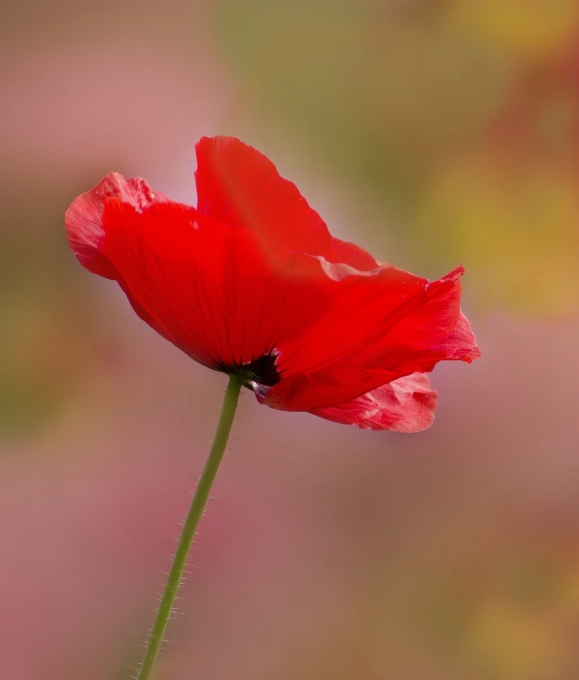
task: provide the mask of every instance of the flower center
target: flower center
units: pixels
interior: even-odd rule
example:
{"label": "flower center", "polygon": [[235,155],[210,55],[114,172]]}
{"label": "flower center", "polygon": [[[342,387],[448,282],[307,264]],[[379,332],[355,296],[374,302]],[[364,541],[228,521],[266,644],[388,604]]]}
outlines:
{"label": "flower center", "polygon": [[238,373],[248,381],[255,382],[271,387],[278,383],[281,379],[275,364],[278,354],[274,351],[257,358],[248,363],[238,367]]}
{"label": "flower center", "polygon": [[221,371],[231,374],[237,374],[244,378],[246,382],[252,383],[254,382],[265,386],[272,387],[282,379],[276,367],[276,360],[280,352],[273,350],[265,354],[244,364],[224,365],[220,367]]}

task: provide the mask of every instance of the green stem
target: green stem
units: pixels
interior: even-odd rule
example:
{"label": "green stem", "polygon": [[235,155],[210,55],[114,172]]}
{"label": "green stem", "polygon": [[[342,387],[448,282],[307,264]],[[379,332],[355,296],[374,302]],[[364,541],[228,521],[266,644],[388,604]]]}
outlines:
{"label": "green stem", "polygon": [[157,659],[183,573],[190,548],[201,516],[226,447],[234,417],[243,380],[241,376],[231,375],[228,384],[214,440],[182,531],[152,631],[145,656],[141,668],[138,680],[149,680]]}

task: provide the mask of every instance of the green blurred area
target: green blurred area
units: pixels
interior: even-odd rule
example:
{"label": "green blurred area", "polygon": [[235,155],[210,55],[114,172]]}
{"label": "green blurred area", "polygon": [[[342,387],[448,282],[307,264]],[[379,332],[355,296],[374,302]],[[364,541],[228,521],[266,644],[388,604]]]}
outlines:
{"label": "green blurred area", "polygon": [[2,344],[0,370],[0,421],[2,437],[7,438],[36,436],[52,426],[73,404],[93,378],[99,367],[96,348],[101,339],[94,308],[90,312],[85,305],[90,291],[79,282],[62,227],[62,214],[67,205],[59,196],[61,190],[58,184],[45,177],[41,183],[31,183],[31,178],[12,165],[5,163],[0,174],[0,186],[3,199],[0,280]]}

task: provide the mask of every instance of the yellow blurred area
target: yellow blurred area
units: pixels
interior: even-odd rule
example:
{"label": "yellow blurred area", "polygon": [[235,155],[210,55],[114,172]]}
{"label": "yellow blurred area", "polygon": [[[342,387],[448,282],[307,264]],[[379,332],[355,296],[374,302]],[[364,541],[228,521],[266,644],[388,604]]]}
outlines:
{"label": "yellow blurred area", "polygon": [[554,169],[535,164],[524,167],[502,167],[486,155],[457,162],[441,173],[426,196],[417,220],[418,230],[425,234],[427,246],[424,250],[431,263],[446,259],[448,267],[458,258],[465,264],[470,278],[485,284],[477,292],[480,300],[490,307],[498,300],[505,305],[523,312],[549,314],[574,314],[579,310],[579,193],[573,178],[563,176]]}
{"label": "yellow blurred area", "polygon": [[542,622],[508,609],[502,602],[494,603],[486,603],[485,609],[481,611],[472,631],[472,637],[467,643],[466,657],[472,666],[480,669],[491,677],[503,678],[507,680],[516,680],[530,677],[547,679],[561,674],[562,645],[559,636],[560,632],[552,629],[551,622]]}
{"label": "yellow blurred area", "polygon": [[456,0],[451,11],[452,21],[456,21],[458,25],[469,30],[474,38],[488,39],[512,51],[523,59],[534,58],[543,58],[575,38],[578,16],[578,7],[576,1],[557,1],[509,0],[503,2],[472,2],[468,0]]}
{"label": "yellow blurred area", "polygon": [[473,668],[481,668],[491,677],[510,679],[521,678],[540,678],[565,677],[565,650],[577,612],[577,603],[570,597],[579,564],[571,563],[565,566],[566,573],[556,573],[560,566],[555,566],[555,573],[542,573],[530,559],[528,564],[520,564],[507,583],[507,590],[497,592],[481,601],[463,645],[462,656]]}

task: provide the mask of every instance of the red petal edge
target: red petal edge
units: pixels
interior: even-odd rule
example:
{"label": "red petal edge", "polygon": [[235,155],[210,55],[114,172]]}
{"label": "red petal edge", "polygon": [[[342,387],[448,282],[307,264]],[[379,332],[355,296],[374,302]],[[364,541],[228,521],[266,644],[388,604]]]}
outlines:
{"label": "red petal edge", "polygon": [[281,245],[293,251],[325,258],[328,262],[341,262],[362,271],[367,271],[376,267],[377,263],[371,255],[358,246],[332,237],[320,215],[311,208],[294,183],[281,177],[275,165],[264,155],[252,147],[233,137],[217,136],[210,138],[204,137],[196,144],[197,168],[195,174],[198,198],[198,210],[220,221],[247,229],[257,235],[265,246]]}
{"label": "red petal edge", "polygon": [[[265,404],[281,410],[308,411],[327,408],[353,400],[383,385],[412,374],[430,372],[438,362],[446,360],[462,360],[470,363],[481,355],[468,321],[460,311],[460,277],[464,270],[462,266],[437,281],[430,283],[399,271],[401,289],[396,279],[385,278],[381,284],[379,275],[361,279],[359,289],[352,289],[352,299],[344,289],[334,297],[338,304],[331,314],[324,315],[293,344],[281,345],[280,367],[285,371],[282,381],[262,396]],[[331,364],[323,365],[328,356],[336,358]],[[362,291],[370,304],[364,304]]]}
{"label": "red petal edge", "polygon": [[438,393],[430,388],[428,377],[421,373],[415,373],[384,385],[348,402],[335,406],[308,411],[312,414],[334,422],[372,430],[388,430],[406,433],[418,432],[429,428],[433,422]]}
{"label": "red petal edge", "polygon": [[104,203],[107,198],[118,198],[132,206],[139,212],[155,202],[165,202],[170,200],[161,193],[153,192],[143,178],[126,179],[118,173],[113,172],[108,175],[92,189],[76,198],[65,213],[65,223],[71,248],[81,264],[91,272],[110,279],[117,279],[117,272],[103,251],[105,231],[103,223]]}

